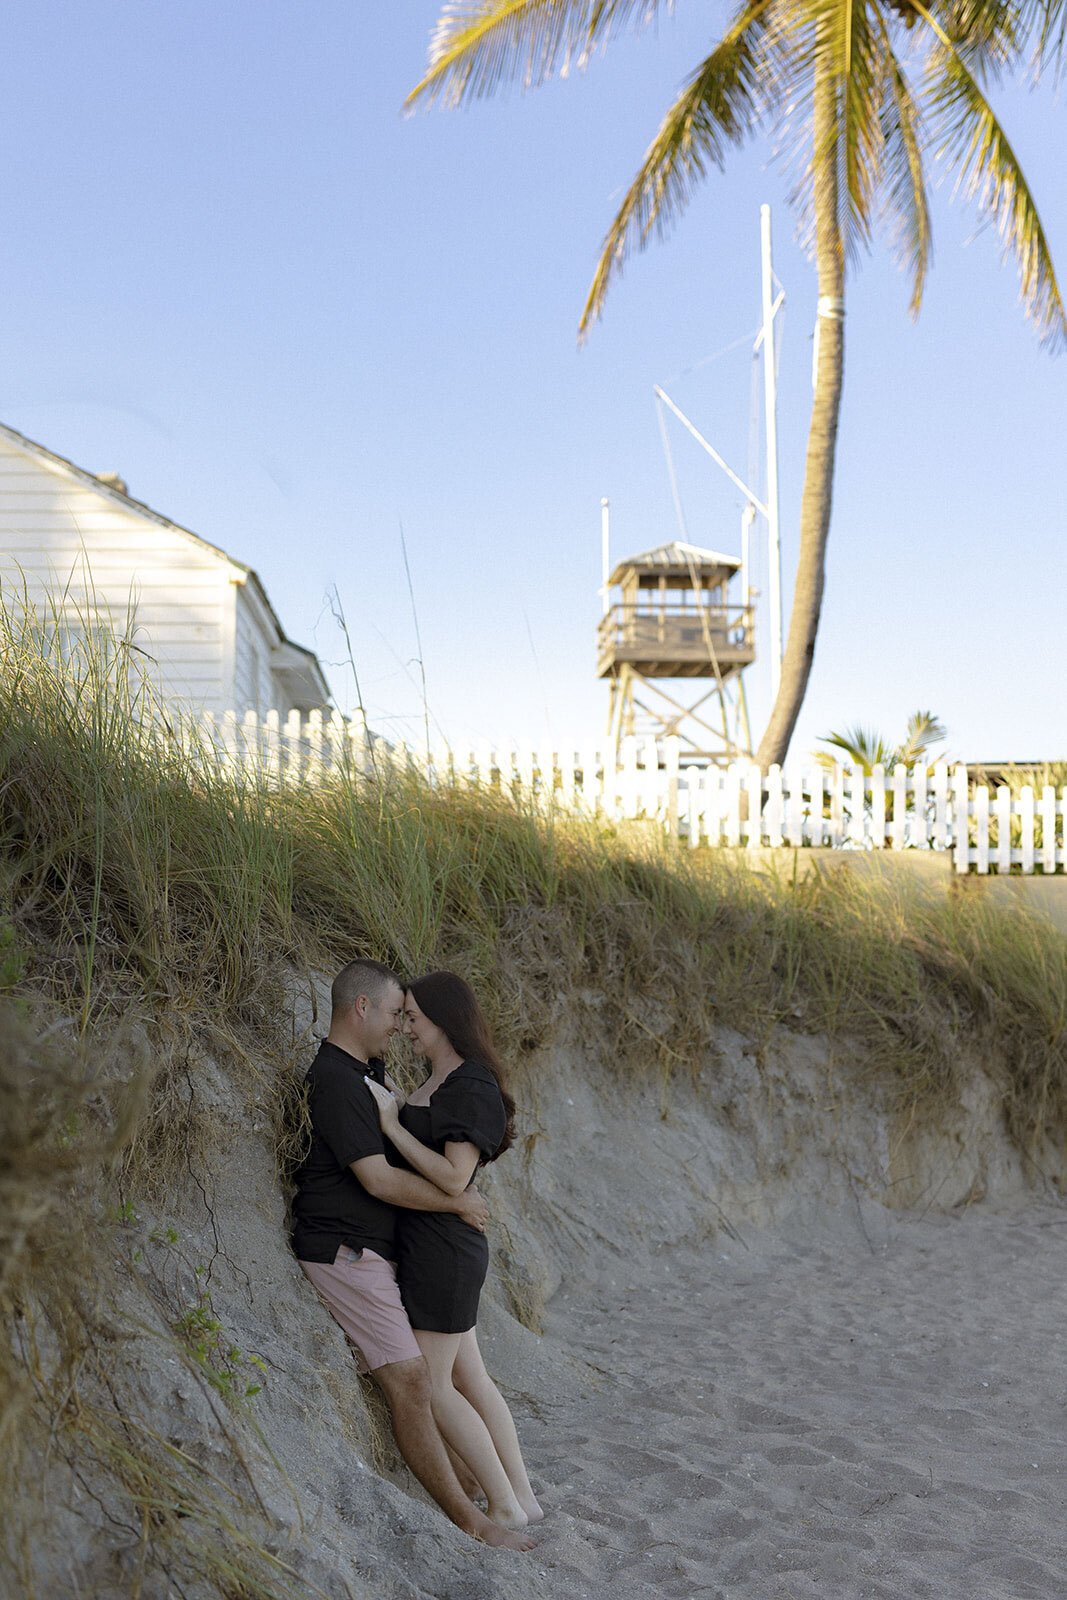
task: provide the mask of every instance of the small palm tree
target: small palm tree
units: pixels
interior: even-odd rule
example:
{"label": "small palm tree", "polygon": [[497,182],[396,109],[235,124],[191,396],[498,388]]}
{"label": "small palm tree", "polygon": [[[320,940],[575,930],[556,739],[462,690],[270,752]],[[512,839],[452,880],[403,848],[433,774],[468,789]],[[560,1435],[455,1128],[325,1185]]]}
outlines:
{"label": "small palm tree", "polygon": [[[821,737],[823,742],[844,753],[851,764],[869,776],[876,765],[881,765],[888,776],[899,764],[909,768],[926,759],[930,747],[944,741],[948,731],[931,711],[917,711],[908,719],[906,739],[900,744],[892,748],[882,736],[871,729],[857,725],[840,733],[833,732]],[[815,756],[820,765],[833,770],[841,758],[827,751],[816,751]]]}
{"label": "small palm tree", "polygon": [[[1053,341],[1067,333],[1067,320],[1037,207],[1009,140],[985,97],[983,84],[1019,65],[1033,45],[1036,60],[1062,60],[1067,17],[1064,0],[741,0],[722,35],[667,112],[607,234],[579,327],[583,337],[601,312],[608,288],[630,251],[665,233],[687,204],[696,185],[760,128],[777,136],[777,146],[801,152],[801,176],[794,197],[819,278],[816,376],[800,516],[798,565],[780,688],[755,759],[764,768],[785,758],[809,679],[820,616],[843,377],[846,266],[868,242],[878,219],[888,224],[893,250],[912,278],[912,314],[920,307],[932,247],[926,172],[929,159],[950,165],[1018,261],[1024,304],[1042,336]],[[527,88],[586,64],[595,50],[628,25],[645,26],[672,0],[450,0],[441,13],[431,40],[429,68],[406,102],[458,106],[517,79]]]}

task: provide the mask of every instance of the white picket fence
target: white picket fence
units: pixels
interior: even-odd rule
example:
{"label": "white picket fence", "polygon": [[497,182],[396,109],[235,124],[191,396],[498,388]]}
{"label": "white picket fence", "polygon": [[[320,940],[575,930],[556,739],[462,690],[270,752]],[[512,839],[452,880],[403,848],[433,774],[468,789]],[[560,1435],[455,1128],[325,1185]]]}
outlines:
{"label": "white picket fence", "polygon": [[181,719],[182,736],[201,739],[221,758],[246,769],[254,769],[272,781],[293,784],[308,782],[334,771],[352,770],[373,775],[379,751],[384,761],[391,747],[367,729],[362,719],[346,717],[335,711],[290,712],[283,720],[275,709],[260,714],[251,709],[242,715],[230,710],[218,716],[210,712]]}
{"label": "white picket fence", "polygon": [[766,847],[952,851],[958,873],[1054,872],[1067,869],[1067,790],[1022,788],[1018,795],[971,784],[966,767],[940,764],[867,773],[844,767],[761,771],[748,763],[726,768],[687,764],[678,740],[625,741],[618,764],[595,748],[566,750],[515,744],[441,747],[432,751],[391,744],[337,713],[248,714],[201,718],[198,728],[220,754],[279,783],[312,782],[331,771],[348,770],[383,779],[390,770],[416,769],[431,782],[468,782],[499,789],[541,810],[577,811],[614,820],[649,818],[690,844],[755,849]]}

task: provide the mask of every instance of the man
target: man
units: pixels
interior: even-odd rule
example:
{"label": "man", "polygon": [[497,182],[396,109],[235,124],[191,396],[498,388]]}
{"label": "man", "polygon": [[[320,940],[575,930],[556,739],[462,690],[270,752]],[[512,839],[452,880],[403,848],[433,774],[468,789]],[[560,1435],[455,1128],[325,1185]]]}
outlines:
{"label": "man", "polygon": [[487,1208],[475,1189],[451,1197],[416,1173],[389,1165],[376,1107],[363,1075],[386,1081],[379,1056],[403,1021],[404,989],[396,974],[381,963],[362,959],[346,966],[333,982],[331,1026],[306,1079],[312,1134],[310,1148],[296,1175],[293,1246],[301,1267],[357,1350],[362,1370],[371,1372],[386,1393],[399,1449],[414,1474],[457,1527],[487,1543],[526,1551],[534,1543],[527,1535],[504,1529],[485,1516],[463,1492],[431,1412],[429,1374],[401,1303],[394,1266],[395,1207],[457,1213],[484,1232]]}

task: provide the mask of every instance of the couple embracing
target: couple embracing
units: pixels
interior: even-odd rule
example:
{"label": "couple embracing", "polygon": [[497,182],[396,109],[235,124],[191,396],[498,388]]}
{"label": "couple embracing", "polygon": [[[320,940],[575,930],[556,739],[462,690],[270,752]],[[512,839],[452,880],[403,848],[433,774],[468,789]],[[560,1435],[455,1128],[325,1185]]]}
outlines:
{"label": "couple embracing", "polygon": [[[471,1182],[479,1165],[500,1155],[512,1143],[514,1103],[506,1091],[485,1019],[470,986],[453,972],[434,972],[407,985],[384,964],[362,959],[346,966],[333,982],[330,1030],[305,1080],[313,1136],[295,1179],[293,1247],[299,1263],[354,1347],[361,1370],[372,1373],[386,1395],[400,1452],[417,1478],[457,1526],[487,1543],[525,1551],[533,1545],[525,1529],[543,1516],[531,1489],[509,1409],[484,1367],[476,1336],[477,1305],[488,1262],[485,1203]],[[429,1074],[406,1102],[379,1059],[392,1035],[402,1029]]]}

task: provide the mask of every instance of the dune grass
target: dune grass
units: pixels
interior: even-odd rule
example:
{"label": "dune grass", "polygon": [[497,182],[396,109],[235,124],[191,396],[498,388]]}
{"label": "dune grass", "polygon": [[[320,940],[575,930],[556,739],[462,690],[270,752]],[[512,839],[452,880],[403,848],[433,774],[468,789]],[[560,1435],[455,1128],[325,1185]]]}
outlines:
{"label": "dune grass", "polygon": [[[833,1055],[843,1092],[888,1094],[914,1118],[935,1118],[958,1098],[963,1075],[979,1062],[1001,1086],[1005,1122],[1018,1147],[1047,1172],[1067,1145],[1067,941],[1044,923],[965,893],[920,897],[894,876],[832,871],[781,879],[754,873],[711,850],[683,851],[651,824],[608,826],[594,819],[545,814],[519,797],[457,781],[431,786],[406,768],[374,780],[353,768],[314,784],[279,787],[231,766],[160,714],[128,651],[113,647],[66,659],[47,629],[6,622],[0,645],[0,1026],[11,1067],[0,1076],[6,1142],[0,1173],[4,1258],[0,1311],[9,1330],[0,1359],[0,1488],[14,1496],[22,1448],[76,1431],[145,1529],[224,1593],[287,1594],[290,1578],[252,1538],[230,1545],[231,1571],[208,1569],[223,1557],[201,1530],[238,1518],[209,1497],[200,1504],[187,1466],[120,1414],[70,1405],[93,1333],[93,1272],[106,1277],[110,1215],[187,1162],[191,1140],[210,1137],[184,1057],[192,1040],[221,1041],[236,1072],[242,1060],[276,1110],[281,1148],[294,1081],[269,1039],[284,1032],[285,984],[364,954],[411,974],[442,964],[464,971],[485,998],[522,1099],[525,1064],[554,1038],[580,1037],[625,1084],[695,1072],[714,1057],[716,1028],[730,1025],[767,1050],[783,1027],[845,1042]],[[52,1356],[43,1366],[25,1343],[27,1307],[35,1307]]]}
{"label": "dune grass", "polygon": [[349,769],[313,785],[271,787],[256,773],[234,768],[152,715],[147,684],[131,689],[129,664],[118,649],[87,657],[81,671],[8,622],[0,692],[0,914],[25,966],[18,985],[65,1008],[81,1033],[135,1011],[210,1027],[257,1019],[276,999],[279,967],[328,970],[359,953],[386,960],[408,975],[444,962],[459,966],[484,993],[506,1049],[518,1061],[570,1018],[599,1029],[621,1072],[679,1070],[698,1059],[719,1021],[764,1039],[779,1025],[847,1037],[862,1049],[866,1070],[886,1071],[905,1093],[935,1100],[952,1088],[953,1062],[967,1048],[1004,1074],[1012,1131],[1031,1143],[1066,1130],[1067,941],[1037,919],[993,908],[969,894],[922,898],[894,877],[836,871],[779,879],[750,872],[714,850],[682,851],[651,823],[612,827],[588,818],[545,815],[518,797],[454,780],[432,787],[405,767],[378,782]]}

